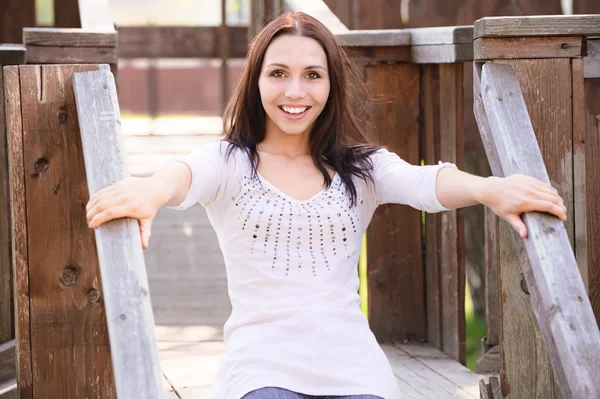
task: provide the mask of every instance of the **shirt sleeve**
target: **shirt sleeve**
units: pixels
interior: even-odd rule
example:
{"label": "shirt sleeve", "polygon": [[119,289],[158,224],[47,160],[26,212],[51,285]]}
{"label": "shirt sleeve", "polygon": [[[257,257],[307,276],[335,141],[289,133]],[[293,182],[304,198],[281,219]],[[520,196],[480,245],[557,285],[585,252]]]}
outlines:
{"label": "shirt sleeve", "polygon": [[412,165],[403,160],[396,154],[385,149],[381,149],[372,155],[373,167],[372,174],[378,205],[389,203],[402,204],[430,213],[434,213],[449,210],[441,204],[437,197],[435,189],[436,185],[437,175],[440,169],[446,167],[457,168],[454,164],[441,162],[437,165],[421,166]]}
{"label": "shirt sleeve", "polygon": [[168,208],[178,210],[183,210],[188,208],[197,203],[205,207],[213,206],[217,202],[221,196],[229,175],[228,164],[225,160],[225,152],[227,147],[227,143],[221,141],[213,143],[206,144],[195,150],[186,156],[172,157],[163,164],[166,165],[175,162],[182,162],[188,165],[191,171],[192,178],[190,187],[185,199],[178,205],[174,206],[168,206]]}

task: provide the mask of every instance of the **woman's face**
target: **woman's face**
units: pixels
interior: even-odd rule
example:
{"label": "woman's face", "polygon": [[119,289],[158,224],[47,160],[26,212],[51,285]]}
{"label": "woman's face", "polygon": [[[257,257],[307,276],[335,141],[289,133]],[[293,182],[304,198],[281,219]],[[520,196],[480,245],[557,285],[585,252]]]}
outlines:
{"label": "woman's face", "polygon": [[312,38],[294,35],[282,35],[273,40],[266,51],[258,84],[262,102],[267,118],[267,131],[274,128],[286,134],[294,135],[309,133],[326,104],[329,95],[330,87],[326,54],[320,44]]}

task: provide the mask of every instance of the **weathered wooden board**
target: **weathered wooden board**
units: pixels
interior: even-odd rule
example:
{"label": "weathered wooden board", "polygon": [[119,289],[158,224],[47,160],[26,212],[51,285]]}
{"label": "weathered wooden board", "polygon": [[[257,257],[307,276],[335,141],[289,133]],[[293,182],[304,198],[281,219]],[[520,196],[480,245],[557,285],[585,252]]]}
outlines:
{"label": "weathered wooden board", "polygon": [[22,43],[22,28],[26,26],[36,26],[36,5],[35,0],[2,0],[0,3],[0,43]]}
{"label": "weathered wooden board", "polygon": [[[153,328],[154,321],[138,223],[132,219],[121,219],[110,222],[95,229],[96,244],[101,272],[102,281],[117,395],[126,398],[132,397],[159,398],[161,390],[161,377]],[[73,74],[73,86],[77,107],[88,184],[90,196],[100,190],[128,177],[125,160],[126,156],[121,130],[120,114],[114,79],[107,66],[103,66],[101,70]]]}
{"label": "weathered wooden board", "polygon": [[9,174],[12,228],[12,243],[15,289],[14,287],[15,331],[17,354],[17,375],[19,383],[19,394],[21,399],[33,399],[33,393],[30,318],[30,287],[28,264],[28,253],[25,184],[25,179],[23,145],[23,126],[21,112],[22,104],[19,67],[15,66],[4,67],[4,89],[6,109],[6,121],[8,142]]}
{"label": "weathered wooden board", "polygon": [[572,131],[573,137],[573,176],[574,234],[574,250],[577,263],[585,287],[588,292],[588,282],[589,278],[588,273],[587,249],[586,190],[586,171],[585,148],[585,94],[583,62],[582,58],[572,59],[572,87],[573,115],[572,119],[573,123]]}
{"label": "weathered wooden board", "polygon": [[79,7],[79,0],[53,0],[54,18],[54,26],[57,28],[81,28],[81,23]]}
{"label": "weathered wooden board", "polygon": [[474,38],[489,37],[554,36],[591,36],[598,35],[600,23],[600,15],[566,15],[556,16],[549,15],[545,16],[503,17],[488,17],[477,20],[474,24]]}
{"label": "weathered wooden board", "polygon": [[11,225],[9,183],[9,175],[7,130],[5,106],[4,83],[2,68],[6,65],[23,64],[25,60],[25,47],[16,45],[10,46],[0,44],[0,344],[14,339],[13,283],[11,237]]}
{"label": "weathered wooden board", "polygon": [[65,47],[43,46],[27,46],[27,64],[74,64],[97,63],[102,63],[115,64],[117,61],[117,48],[103,47]]}
{"label": "weathered wooden board", "polygon": [[[425,268],[427,316],[427,341],[440,350],[442,349],[442,320],[441,303],[440,248],[440,214],[433,214],[425,213]],[[440,159],[439,140],[440,132],[440,108],[439,65],[422,65],[421,70],[421,89],[423,121],[422,139],[423,157],[425,164],[430,165],[436,164]]]}
{"label": "weathered wooden board", "polygon": [[472,44],[473,40],[473,26],[446,26],[442,27],[422,28],[409,29],[411,37],[411,45],[415,46],[422,45],[460,44]]}
{"label": "weathered wooden board", "polygon": [[346,47],[345,49],[348,55],[353,58],[353,61],[357,64],[373,64],[385,62],[389,63],[392,62],[404,62],[408,63],[412,61],[411,46],[401,47],[387,46],[389,47]]}
{"label": "weathered wooden board", "polygon": [[[381,342],[389,342],[393,339],[411,339],[422,340],[426,339],[426,325],[424,283],[421,234],[421,212],[408,207],[396,205],[384,205],[377,210],[368,230],[368,242],[369,320],[371,328]],[[398,154],[403,159],[412,164],[420,164],[419,148],[420,82],[420,68],[415,64],[370,66],[366,68],[366,80],[375,102],[375,120],[379,142]]]}
{"label": "weathered wooden board", "polygon": [[511,37],[507,38],[480,38],[475,40],[473,44],[475,59],[479,60],[500,59],[527,58],[566,58],[581,57],[584,51],[583,40],[581,37],[537,37],[533,38],[525,37],[520,37],[516,38]]}
{"label": "weathered wooden board", "polygon": [[498,216],[489,208],[485,208],[485,223],[484,227],[486,240],[485,241],[485,276],[486,323],[487,328],[486,339],[486,346],[495,346],[499,344],[499,317],[499,299],[498,294],[499,290],[498,271],[499,264],[498,243]]}
{"label": "weathered wooden board", "polygon": [[587,41],[587,55],[584,59],[584,74],[585,78],[600,78],[600,39],[592,39]]}
{"label": "weathered wooden board", "polygon": [[17,388],[17,381],[18,380],[14,379],[13,380],[5,382],[6,383],[0,383],[0,399],[19,399],[19,396]]}
{"label": "weathered wooden board", "polygon": [[407,30],[354,30],[343,33],[336,34],[336,37],[339,43],[343,46],[369,47],[382,46],[411,46],[411,33]]}
{"label": "weathered wooden board", "polygon": [[[26,201],[26,212],[17,223],[27,226],[27,235],[17,234],[17,240],[26,239],[27,247],[25,268],[29,278],[29,289],[20,295],[29,296],[30,321],[24,326],[30,330],[30,341],[23,342],[30,347],[34,393],[42,392],[49,398],[83,396],[112,398],[114,388],[102,287],[93,233],[86,225],[85,205],[89,197],[75,105],[71,81],[72,73],[97,69],[99,66],[80,65],[76,66],[20,66],[20,72],[23,145],[14,151],[23,153],[24,176]],[[17,242],[17,248],[24,244]]]}
{"label": "weathered wooden board", "polygon": [[[466,360],[465,343],[465,319],[464,308],[465,282],[464,257],[464,211],[460,209],[442,212],[440,218],[440,250],[443,255],[440,259],[440,270],[442,325],[442,347],[444,352],[454,359],[464,364]],[[455,163],[459,169],[464,169],[463,130],[463,64],[443,64],[439,65],[440,122],[439,153],[441,161]]]}
{"label": "weathered wooden board", "polygon": [[434,63],[459,63],[473,60],[473,44],[446,44],[444,45],[433,45],[411,46],[411,62],[419,64]]}
{"label": "weathered wooden board", "polygon": [[[119,58],[219,58],[219,27],[176,27],[170,26],[132,27],[119,27],[118,48]],[[229,26],[230,58],[245,58],[248,46],[247,27],[239,26]]]}
{"label": "weathered wooden board", "polygon": [[[521,264],[536,316],[549,353],[557,384],[561,397],[594,398],[600,396],[600,375],[596,372],[600,367],[600,335],[576,263],[563,223],[555,217],[536,213],[523,215],[529,230],[529,239],[523,240],[516,239],[515,244],[526,261]],[[511,67],[495,64],[484,64],[481,81],[482,97],[493,134],[495,146],[506,173],[524,173],[545,181],[549,180],[520,88],[515,74]],[[562,267],[553,267],[556,263]]]}
{"label": "weathered wooden board", "polygon": [[117,31],[110,32],[100,31],[96,32],[74,28],[23,28],[23,44],[30,46],[48,46],[53,47],[57,46],[70,47],[117,47]]}
{"label": "weathered wooden board", "polygon": [[587,257],[589,297],[597,320],[600,324],[600,247],[598,243],[600,239],[600,197],[597,193],[600,193],[600,79],[585,79],[585,91],[586,99],[584,115],[585,119],[585,168],[586,190],[586,199],[587,247]]}
{"label": "weathered wooden board", "polygon": [[347,32],[349,30],[327,6],[322,0],[283,0],[287,9],[293,12],[303,12],[315,18],[325,25],[329,30],[335,34]]}
{"label": "weathered wooden board", "polygon": [[0,345],[0,383],[16,378],[16,365],[15,342],[16,341],[12,340],[7,342]]}

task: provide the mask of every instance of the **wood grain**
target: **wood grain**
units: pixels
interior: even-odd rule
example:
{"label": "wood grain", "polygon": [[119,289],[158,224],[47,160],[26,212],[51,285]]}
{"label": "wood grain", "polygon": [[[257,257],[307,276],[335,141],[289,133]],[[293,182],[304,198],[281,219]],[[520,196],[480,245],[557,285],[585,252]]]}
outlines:
{"label": "wood grain", "polygon": [[4,67],[4,87],[8,143],[10,196],[12,225],[12,252],[14,269],[15,327],[17,358],[17,376],[19,383],[19,394],[21,399],[33,399],[30,318],[30,283],[28,267],[28,255],[25,180],[23,148],[23,127],[21,111],[22,104],[19,67],[15,66]]}
{"label": "wood grain", "polygon": [[[154,26],[152,27],[119,27],[118,52],[120,58],[219,58],[219,27],[188,27]],[[229,28],[230,40],[230,58],[245,58],[248,46],[247,27],[239,26],[233,26]]]}
{"label": "wood grain", "polygon": [[[555,217],[536,213],[527,213],[523,218],[528,227],[530,240],[515,239],[515,244],[524,259],[522,266],[534,311],[547,347],[561,397],[594,398],[600,396],[600,375],[596,372],[600,367],[600,331],[597,330],[590,303],[587,297],[569,240],[563,223]],[[536,138],[516,76],[511,67],[495,64],[485,64],[483,68],[481,84],[485,110],[492,129],[495,145],[506,173],[523,173],[545,181],[549,181],[540,150],[537,145]],[[553,267],[556,263],[562,267]]]}
{"label": "wood grain", "polygon": [[[368,246],[369,320],[371,328],[380,342],[389,342],[393,339],[424,340],[426,336],[425,295],[423,291],[424,282],[421,235],[421,212],[405,206],[387,204],[380,207],[376,212],[368,230]],[[375,101],[375,111],[374,120],[377,127],[378,141],[412,164],[419,164],[419,115],[420,71],[418,65],[372,65],[366,68],[366,80]]]}
{"label": "wood grain", "polygon": [[518,38],[484,38],[476,39],[473,44],[474,50],[474,57],[478,60],[501,59],[528,58],[566,58],[581,57],[584,51],[583,39],[580,37],[536,37],[532,38],[526,37],[520,37]]}
{"label": "wood grain", "polygon": [[[161,390],[161,376],[153,328],[154,320],[150,300],[148,282],[137,220],[120,218],[95,229],[96,243],[100,265],[105,304],[117,393],[118,397],[130,397],[159,398]],[[75,73],[73,77],[73,87],[75,94],[85,162],[85,167],[90,195],[127,177],[126,156],[121,128],[120,114],[114,79],[107,67],[98,71]]]}
{"label": "wood grain", "polygon": [[25,179],[27,238],[27,246],[30,306],[30,342],[34,392],[42,392],[49,398],[85,396],[90,397],[115,398],[104,299],[93,232],[86,226],[85,205],[89,198],[77,114],[71,81],[73,73],[98,69],[95,65],[55,66],[21,66],[20,71],[23,117],[23,160]]}
{"label": "wood grain", "polygon": [[16,378],[16,363],[15,342],[16,341],[12,340],[7,342],[0,345],[0,383],[2,383]]}
{"label": "wood grain", "polygon": [[23,28],[23,44],[30,46],[42,46],[85,47],[117,47],[117,35],[116,31],[110,32],[95,32],[81,29],[55,28]]}
{"label": "wood grain", "polygon": [[495,213],[489,208],[485,208],[485,223],[484,227],[485,231],[485,277],[486,325],[487,329],[486,336],[486,346],[495,346],[499,344],[499,317],[499,303],[498,268],[499,264],[498,243],[498,226],[499,220]]}
{"label": "wood grain", "polygon": [[444,44],[440,45],[427,45],[411,46],[411,62],[419,64],[436,63],[458,63],[473,60],[473,48],[472,44]]}
{"label": "wood grain", "polygon": [[587,50],[586,57],[584,57],[584,74],[585,78],[600,78],[600,39],[588,39],[587,44]]}
{"label": "wood grain", "polygon": [[9,180],[10,172],[8,158],[7,126],[6,119],[5,100],[2,68],[6,65],[22,64],[25,60],[25,51],[23,46],[0,46],[0,344],[14,339],[14,306],[13,299],[14,295],[13,282],[13,269],[11,242],[11,226]]}
{"label": "wood grain", "polygon": [[544,16],[497,17],[485,17],[474,22],[474,38],[489,37],[556,36],[591,36],[598,35],[600,24],[600,15],[565,15],[557,16],[548,15]]}
{"label": "wood grain", "polygon": [[117,60],[117,49],[108,47],[65,47],[43,46],[27,46],[27,64],[83,64],[87,63],[92,64],[99,63],[116,64]]}

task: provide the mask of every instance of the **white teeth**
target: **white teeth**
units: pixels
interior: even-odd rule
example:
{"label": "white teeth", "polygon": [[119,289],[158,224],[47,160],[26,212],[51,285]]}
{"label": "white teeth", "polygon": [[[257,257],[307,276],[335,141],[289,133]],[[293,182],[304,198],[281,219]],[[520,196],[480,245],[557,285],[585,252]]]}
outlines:
{"label": "white teeth", "polygon": [[292,114],[297,114],[305,112],[308,108],[309,107],[295,108],[283,106],[281,108],[286,112]]}

